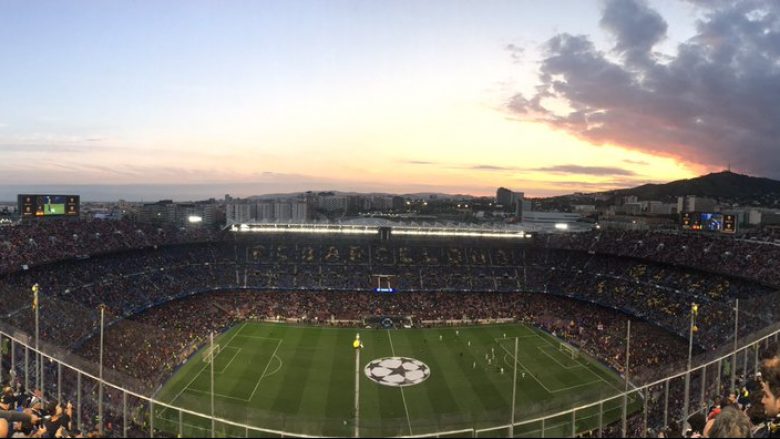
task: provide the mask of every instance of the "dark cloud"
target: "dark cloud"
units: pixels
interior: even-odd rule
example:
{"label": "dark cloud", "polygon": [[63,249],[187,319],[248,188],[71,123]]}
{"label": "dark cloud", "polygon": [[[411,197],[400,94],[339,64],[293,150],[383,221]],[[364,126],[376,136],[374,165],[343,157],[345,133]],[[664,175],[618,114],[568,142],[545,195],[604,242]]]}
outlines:
{"label": "dark cloud", "polygon": [[597,182],[577,181],[550,181],[544,182],[549,184],[564,188],[568,188],[574,190],[596,190],[608,188],[626,188],[639,185],[637,181],[626,181],[620,180],[618,181]]}
{"label": "dark cloud", "polygon": [[[596,48],[587,36],[563,34],[554,36],[544,46],[545,55],[539,70],[540,83],[532,96],[515,95],[508,102],[509,109],[527,120],[543,122],[596,144],[615,144],[649,153],[679,158],[685,161],[715,167],[733,163],[754,174],[780,177],[780,106],[776,103],[780,92],[780,3],[773,0],[749,0],[733,2],[711,2],[719,6],[702,8],[702,18],[696,23],[696,36],[678,45],[675,56],[662,58],[652,53],[653,46],[664,37],[667,26],[660,15],[639,0],[607,1],[601,25],[617,39],[612,52],[619,54],[617,61]],[[542,102],[547,98],[557,98],[568,102],[573,111],[568,114],[555,113],[545,108]]]}
{"label": "dark cloud", "polygon": [[525,50],[523,47],[518,46],[514,44],[509,44],[504,47],[510,54],[514,62],[518,63],[522,61]]}
{"label": "dark cloud", "polygon": [[556,165],[556,166],[533,168],[534,171],[567,174],[590,175],[595,175],[604,176],[609,175],[630,176],[637,175],[632,171],[620,168],[612,167],[588,166],[574,165]]}
{"label": "dark cloud", "polygon": [[623,162],[628,164],[639,165],[643,165],[641,166],[648,165],[649,165],[649,163],[645,161],[640,160],[636,160],[624,159]]}
{"label": "dark cloud", "polygon": [[455,169],[465,169],[481,171],[508,171],[517,170],[518,168],[485,164],[477,165],[459,165],[448,163],[417,160],[406,160],[401,162],[403,163],[415,165],[434,166]]}
{"label": "dark cloud", "polygon": [[649,8],[643,1],[608,0],[600,23],[602,27],[612,34],[616,39],[614,50],[625,57],[628,62],[635,63],[647,60],[653,46],[666,36],[667,25],[659,13]]}

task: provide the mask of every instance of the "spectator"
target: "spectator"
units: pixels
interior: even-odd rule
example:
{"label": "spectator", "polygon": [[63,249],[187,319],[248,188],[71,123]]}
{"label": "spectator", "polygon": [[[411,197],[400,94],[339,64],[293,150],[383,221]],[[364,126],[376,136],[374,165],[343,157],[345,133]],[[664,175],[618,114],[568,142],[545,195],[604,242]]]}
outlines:
{"label": "spectator", "polygon": [[[761,368],[762,390],[762,403],[766,417],[774,424],[780,424],[780,358],[774,357],[763,361]],[[768,437],[780,437],[780,431],[775,430],[770,427]]]}
{"label": "spectator", "polygon": [[718,438],[751,438],[751,425],[747,416],[735,406],[728,406],[715,418],[711,427],[705,437]]}

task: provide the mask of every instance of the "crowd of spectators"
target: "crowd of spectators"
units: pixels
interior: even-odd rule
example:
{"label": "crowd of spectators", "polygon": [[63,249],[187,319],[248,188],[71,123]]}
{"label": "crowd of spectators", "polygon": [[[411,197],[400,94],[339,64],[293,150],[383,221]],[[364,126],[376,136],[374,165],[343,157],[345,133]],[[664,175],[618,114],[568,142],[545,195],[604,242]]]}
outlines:
{"label": "crowd of spectators", "polygon": [[[658,409],[664,405],[660,389],[650,396],[648,403],[651,409],[649,416],[648,430],[644,430],[644,421],[642,415],[634,415],[629,420],[626,435],[636,437],[646,434],[649,437],[670,437],[693,438],[699,437],[720,438],[769,438],[780,437],[780,354],[777,343],[772,343],[762,350],[756,364],[745,370],[740,369],[733,389],[722,382],[712,381],[704,388],[697,381],[698,375],[693,377],[691,410],[687,419],[675,418],[676,412],[670,414],[669,419],[682,419],[664,425]],[[684,392],[681,379],[670,386],[669,395],[673,405],[679,406]],[[620,426],[612,425],[604,432],[607,437],[620,437],[622,430]],[[703,397],[701,401],[697,401],[695,396],[700,393]]]}
{"label": "crowd of spectators", "polygon": [[129,221],[105,221],[101,220],[85,221],[51,220],[53,221],[30,221],[11,226],[0,227],[0,273],[14,272],[29,267],[56,261],[79,258],[131,249],[138,249],[179,243],[212,241],[219,235],[209,228],[182,228],[166,226],[141,224]]}
{"label": "crowd of spectators", "polygon": [[636,258],[694,268],[705,271],[745,277],[775,287],[780,287],[780,272],[777,268],[780,263],[780,245],[773,243],[756,240],[739,239],[735,237],[695,233],[669,233],[638,231],[615,231],[604,230],[584,233],[550,235],[542,238],[544,246]]}
{"label": "crowd of spectators", "polygon": [[77,346],[95,333],[98,305],[106,304],[109,321],[126,317],[148,308],[197,291],[244,288],[268,291],[319,291],[370,292],[375,288],[377,275],[390,276],[392,286],[403,292],[539,292],[568,297],[613,308],[663,327],[686,338],[690,321],[686,318],[694,302],[698,304],[696,345],[698,349],[715,349],[733,338],[735,299],[740,299],[739,333],[747,334],[766,326],[780,318],[778,294],[774,289],[750,280],[639,260],[572,250],[561,250],[532,246],[496,247],[475,245],[453,246],[374,245],[368,244],[343,245],[299,243],[266,243],[262,245],[223,241],[168,246],[115,253],[82,260],[70,260],[8,274],[0,286],[0,297],[3,301],[0,318],[26,331],[33,331],[30,285],[37,283],[41,288],[42,338],[64,346]]}

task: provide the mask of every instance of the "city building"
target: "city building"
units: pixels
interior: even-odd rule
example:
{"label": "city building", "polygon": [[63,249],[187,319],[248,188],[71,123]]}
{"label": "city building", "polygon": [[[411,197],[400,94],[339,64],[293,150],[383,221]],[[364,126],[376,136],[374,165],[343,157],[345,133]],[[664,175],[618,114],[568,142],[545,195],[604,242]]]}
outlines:
{"label": "city building", "polygon": [[155,203],[146,203],[142,205],[139,211],[139,221],[147,223],[173,224],[180,225],[214,225],[221,221],[217,205],[213,202],[189,203],[175,203],[171,200],[162,200]]}
{"label": "city building", "polygon": [[501,206],[501,208],[505,211],[514,213],[516,217],[522,219],[525,208],[524,192],[515,192],[503,187],[497,188],[496,197],[496,204]]}
{"label": "city building", "polygon": [[703,212],[712,212],[716,210],[717,204],[715,200],[709,198],[691,195],[685,196],[678,197],[677,206],[677,213]]}
{"label": "city building", "polygon": [[279,200],[275,201],[269,200],[256,202],[253,200],[232,200],[234,201],[226,205],[226,220],[228,225],[245,223],[272,222],[304,223],[310,221],[312,212],[307,201],[293,200]]}

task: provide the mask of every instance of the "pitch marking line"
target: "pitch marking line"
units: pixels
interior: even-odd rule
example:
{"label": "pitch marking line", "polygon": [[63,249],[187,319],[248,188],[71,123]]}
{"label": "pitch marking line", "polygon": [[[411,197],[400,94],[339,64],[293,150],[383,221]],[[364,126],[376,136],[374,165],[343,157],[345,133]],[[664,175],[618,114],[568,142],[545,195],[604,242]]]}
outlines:
{"label": "pitch marking line", "polygon": [[264,379],[265,378],[275,375],[283,366],[283,362],[281,358],[277,355],[275,355],[271,358],[275,358],[278,362],[279,364],[277,368],[265,375]]}
{"label": "pitch marking line", "polygon": [[593,381],[584,383],[568,387],[566,387],[554,390],[552,393],[558,393],[582,387],[588,386],[599,383],[602,381],[600,380],[595,380]]}
{"label": "pitch marking line", "polygon": [[[250,400],[248,400],[227,395],[220,394],[218,393],[214,393],[214,396],[217,397],[234,400],[240,401],[246,403],[250,402]],[[188,391],[186,392],[191,392],[206,395],[211,395],[210,391],[205,391],[191,387],[186,389]]]}
{"label": "pitch marking line", "polygon": [[238,356],[242,349],[240,348],[226,346],[223,350],[230,349],[235,350],[235,353],[226,366],[225,366],[219,371],[215,371],[215,374],[217,374],[221,375],[225,373],[237,356]]}
{"label": "pitch marking line", "polygon": [[239,338],[244,338],[262,340],[269,340],[278,341],[282,339],[270,337],[257,336],[251,335],[238,335]]}
{"label": "pitch marking line", "polygon": [[[549,393],[555,393],[543,384],[545,383],[540,380],[524,365],[519,360],[515,359],[517,364],[523,369],[535,380]],[[514,356],[504,347],[500,345],[502,349],[506,352],[504,358],[504,362],[511,367],[513,367],[511,359],[514,359]],[[511,360],[506,360],[508,356]]]}
{"label": "pitch marking line", "polygon": [[[621,393],[624,392],[613,384],[604,379],[603,377],[595,372],[588,366],[582,363],[581,359],[576,360],[580,364],[594,376],[612,388]],[[538,334],[536,334],[538,337],[554,348],[556,346],[546,338]]]}
{"label": "pitch marking line", "polygon": [[[266,374],[263,378],[267,378],[276,374],[283,366],[283,362],[281,358],[277,355],[273,355],[272,360],[276,359],[279,365],[272,371]],[[245,399],[223,394],[215,393],[214,396],[218,397],[240,401],[247,403],[251,402],[251,399]],[[210,395],[210,392],[190,387],[186,391],[194,392],[206,395]]]}
{"label": "pitch marking line", "polygon": [[[408,424],[410,435],[413,435],[412,427],[407,404],[406,401],[403,387],[400,387],[401,393]],[[393,345],[390,330],[386,330],[387,332],[391,347],[392,356],[394,357],[396,356]]]}
{"label": "pitch marking line", "polygon": [[[544,354],[550,358],[562,368],[569,370],[584,367],[584,365],[578,362],[573,366],[567,366],[563,364],[541,348],[547,348],[547,346],[535,346],[539,351]],[[502,341],[514,340],[515,337],[501,338],[495,338],[494,340],[500,345]],[[516,337],[520,339],[529,338],[541,338],[537,333],[532,335],[520,336]],[[546,343],[550,344],[548,341],[543,339]],[[550,346],[555,347],[554,344]]]}
{"label": "pitch marking line", "polygon": [[248,400],[251,401],[259,388],[262,380],[267,376],[267,372],[270,365],[278,350],[282,343],[281,339],[277,339],[277,345],[268,362],[260,378],[259,378],[255,387]]}
{"label": "pitch marking line", "polygon": [[[537,346],[537,349],[542,353],[551,359],[561,367],[561,368],[569,370],[584,367],[581,363],[577,362],[577,364],[572,366],[567,366],[562,363],[559,361],[552,355],[545,351],[545,349],[549,349],[549,347],[547,346]],[[557,350],[554,352],[558,352]]]}
{"label": "pitch marking line", "polygon": [[[600,375],[594,371],[586,364],[582,363],[582,359],[578,359],[574,361],[576,361],[592,374],[594,376],[615,390],[620,393],[624,393],[624,390],[619,388],[612,383],[606,380]],[[538,337],[554,348],[556,346],[546,338],[538,334],[534,334]],[[629,398],[633,403],[636,398],[630,397]]]}
{"label": "pitch marking line", "polygon": [[[194,383],[201,374],[209,365],[207,362],[203,367],[184,388],[179,392],[177,394],[168,404],[173,405],[176,400],[182,395],[187,388]],[[226,346],[227,347],[236,335],[237,335],[245,328],[247,324],[245,322],[231,337]],[[159,413],[158,416],[162,416],[162,414],[169,408],[165,407],[162,412]]]}
{"label": "pitch marking line", "polygon": [[[518,364],[524,369],[529,372],[534,379],[549,393],[554,394],[574,389],[591,385],[602,382],[604,380],[596,380],[567,387],[559,388],[552,390],[545,386],[540,380],[533,376],[529,370],[523,365],[518,360]],[[511,367],[511,362],[512,354],[507,352],[504,357],[504,363]]]}

